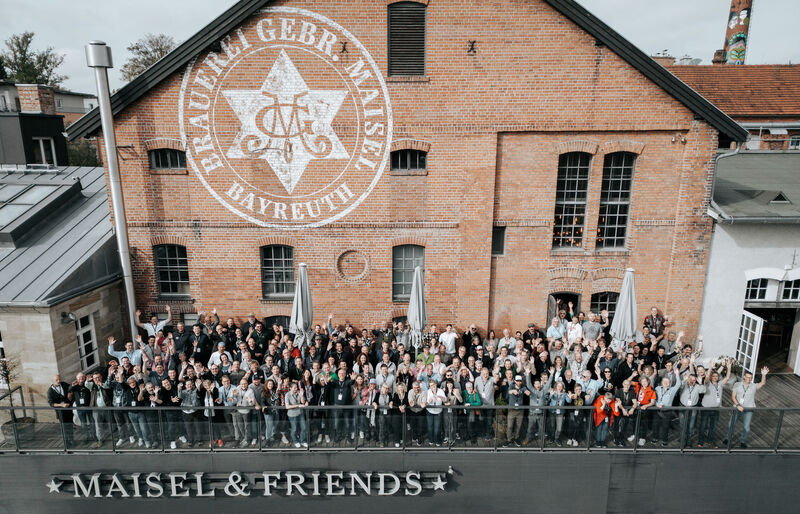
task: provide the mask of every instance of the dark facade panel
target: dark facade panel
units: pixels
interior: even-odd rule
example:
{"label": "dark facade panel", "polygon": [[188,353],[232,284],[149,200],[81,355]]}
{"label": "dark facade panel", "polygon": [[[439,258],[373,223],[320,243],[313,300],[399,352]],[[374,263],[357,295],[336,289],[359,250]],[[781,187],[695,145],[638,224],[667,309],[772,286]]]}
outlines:
{"label": "dark facade panel", "polygon": [[[315,452],[248,453],[101,455],[0,455],[0,492],[6,512],[75,513],[113,511],[181,514],[212,510],[216,512],[357,512],[406,513],[414,512],[461,513],[468,512],[562,513],[703,512],[723,513],[785,511],[800,502],[800,491],[794,485],[800,477],[800,455],[749,454],[727,455],[592,452],[588,453],[475,452],[366,452],[339,453]],[[224,491],[225,478],[233,471],[259,476],[262,472],[296,471],[305,473],[335,471],[446,473],[450,466],[453,470],[443,491],[423,490],[421,494],[383,496],[362,494],[337,496],[286,496],[282,484],[271,497],[263,497],[263,489],[247,496],[228,496]],[[205,472],[207,477],[217,477],[215,497],[129,498],[74,498],[70,477],[74,472],[87,476],[100,472],[108,479],[109,474],[188,472]],[[46,485],[54,474],[66,482],[65,492],[49,493]],[[168,490],[169,479],[162,480]]]}

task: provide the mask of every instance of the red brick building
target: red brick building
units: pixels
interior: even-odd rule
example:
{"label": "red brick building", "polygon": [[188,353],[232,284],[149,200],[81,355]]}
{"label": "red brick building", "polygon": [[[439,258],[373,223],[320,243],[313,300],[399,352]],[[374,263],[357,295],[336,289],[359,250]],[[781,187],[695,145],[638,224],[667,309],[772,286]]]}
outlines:
{"label": "red brick building", "polygon": [[[137,301],[143,310],[162,311],[166,302],[187,315],[216,307],[223,314],[290,315],[292,277],[300,261],[308,264],[315,310],[321,322],[329,313],[358,325],[405,315],[412,267],[424,259],[429,319],[433,322],[498,329],[545,321],[551,293],[576,301],[581,311],[613,301],[626,266],[636,268],[639,312],[657,304],[691,334],[697,325],[712,221],[706,215],[719,133],[739,142],[748,136],[736,123],[572,0],[506,0],[499,2],[251,1],[243,0],[112,97],[133,257]],[[93,111],[70,127],[71,138],[99,133],[99,113]]]}

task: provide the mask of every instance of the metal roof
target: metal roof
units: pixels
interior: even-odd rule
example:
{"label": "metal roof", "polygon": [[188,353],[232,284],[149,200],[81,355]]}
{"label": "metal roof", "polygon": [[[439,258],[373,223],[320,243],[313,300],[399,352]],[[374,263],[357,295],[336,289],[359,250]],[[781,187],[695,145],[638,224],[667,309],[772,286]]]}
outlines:
{"label": "metal roof", "polygon": [[[14,241],[14,246],[0,248],[0,305],[13,306],[47,306],[95,287],[104,280],[116,279],[119,267],[113,261],[116,256],[108,252],[114,241],[103,167],[62,167],[50,170],[0,170],[0,186],[56,186],[61,189],[65,184],[80,182],[80,191],[68,197],[49,194],[33,207],[41,213],[22,238]],[[88,273],[80,267],[85,264],[94,268]],[[101,250],[109,255],[97,257]]]}
{"label": "metal roof", "polygon": [[719,158],[716,168],[713,200],[721,211],[723,221],[746,222],[800,222],[800,151],[746,151]]}
{"label": "metal roof", "polygon": [[[610,49],[701,118],[734,141],[747,141],[748,132],[715,106],[644,53],[611,28],[573,0],[545,0],[554,8]],[[147,69],[143,73],[112,95],[111,102],[113,114],[117,114],[146,94],[150,89],[184,66],[193,58],[211,45],[215,44],[223,37],[270,0],[241,0],[194,35]],[[90,135],[100,130],[101,124],[99,110],[97,106],[68,127],[68,139],[72,140]]]}

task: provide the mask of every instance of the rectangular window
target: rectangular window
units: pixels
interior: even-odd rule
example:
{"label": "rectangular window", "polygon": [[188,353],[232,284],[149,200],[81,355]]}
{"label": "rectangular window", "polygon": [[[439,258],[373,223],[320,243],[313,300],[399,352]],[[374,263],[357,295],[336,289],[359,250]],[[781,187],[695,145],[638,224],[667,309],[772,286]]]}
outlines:
{"label": "rectangular window", "polygon": [[154,247],[154,255],[159,294],[164,295],[169,295],[190,296],[190,291],[189,285],[188,262],[186,248],[181,245],[160,245]]}
{"label": "rectangular window", "polygon": [[97,340],[95,332],[93,314],[86,314],[75,321],[77,335],[77,339],[81,364],[81,370],[85,372],[94,368],[99,364]]}
{"label": "rectangular window", "polygon": [[407,149],[402,149],[391,152],[391,171],[422,171],[426,169],[427,153],[421,150]]}
{"label": "rectangular window", "polygon": [[553,248],[581,247],[585,222],[586,204],[591,155],[586,153],[575,152],[563,154],[559,157],[553,236]]}
{"label": "rectangular window", "polygon": [[294,294],[295,288],[295,279],[293,249],[291,246],[280,245],[262,246],[261,251],[262,293],[264,298],[279,296],[289,296]]}
{"label": "rectangular window", "polygon": [[57,164],[55,148],[53,138],[46,138],[34,137],[33,140],[33,164],[51,165],[56,166]]}
{"label": "rectangular window", "polygon": [[783,288],[782,299],[791,301],[794,300],[800,300],[800,279],[792,281],[787,281],[783,283]]}
{"label": "rectangular window", "polygon": [[505,226],[493,226],[492,237],[491,254],[497,256],[504,255],[504,251],[506,228]]}
{"label": "rectangular window", "polygon": [[597,235],[597,248],[623,248],[625,245],[629,212],[631,197],[631,186],[635,154],[622,152],[605,155],[604,162]]}
{"label": "rectangular window", "polygon": [[792,150],[800,150],[800,136],[792,136],[789,140],[789,149]]}
{"label": "rectangular window", "polygon": [[764,300],[766,296],[768,280],[764,278],[760,279],[755,279],[748,281],[747,286],[745,300]]}
{"label": "rectangular window", "polygon": [[389,75],[425,75],[426,6],[418,3],[410,2],[399,2],[388,6],[388,28],[389,42],[388,47]]}
{"label": "rectangular window", "polygon": [[602,310],[606,310],[609,314],[609,319],[613,318],[619,295],[617,292],[600,292],[592,295],[590,301],[590,311],[598,315],[599,315]]}
{"label": "rectangular window", "polygon": [[424,270],[424,247],[417,245],[402,245],[393,248],[392,279],[392,295],[394,301],[408,301],[410,296],[413,283],[414,270],[417,266],[421,266]]}

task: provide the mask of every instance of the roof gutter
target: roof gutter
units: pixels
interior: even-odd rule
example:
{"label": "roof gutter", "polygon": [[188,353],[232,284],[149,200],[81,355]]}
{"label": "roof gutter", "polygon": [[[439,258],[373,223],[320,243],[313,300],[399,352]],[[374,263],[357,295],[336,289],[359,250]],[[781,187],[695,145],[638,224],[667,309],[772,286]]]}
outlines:
{"label": "roof gutter", "polygon": [[764,128],[768,129],[775,128],[791,129],[796,128],[800,128],[800,121],[795,121],[793,122],[766,122],[762,123],[756,122],[741,122],[740,125],[747,129],[755,129]]}
{"label": "roof gutter", "polygon": [[706,213],[718,223],[733,223],[734,219],[729,215],[715,202],[714,197],[718,165],[721,159],[737,155],[740,151],[743,145],[737,145],[735,150],[717,155],[715,159],[714,178],[712,182],[712,188],[710,196],[710,205]]}

